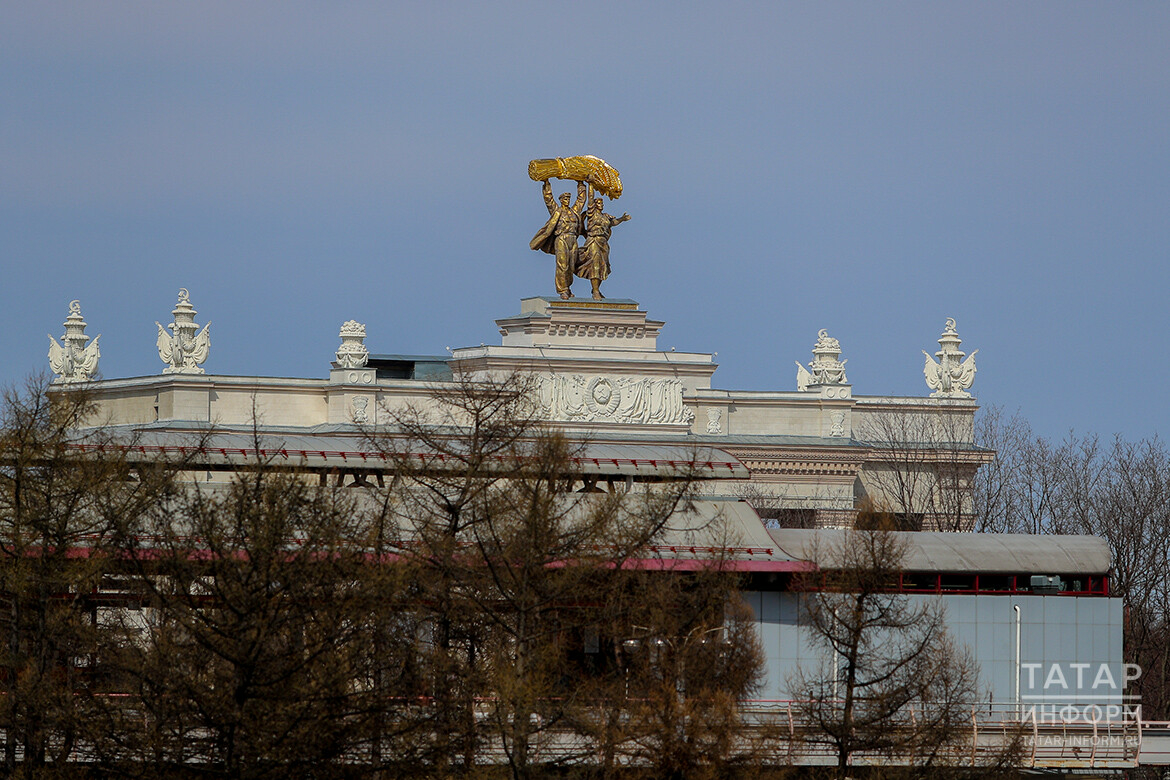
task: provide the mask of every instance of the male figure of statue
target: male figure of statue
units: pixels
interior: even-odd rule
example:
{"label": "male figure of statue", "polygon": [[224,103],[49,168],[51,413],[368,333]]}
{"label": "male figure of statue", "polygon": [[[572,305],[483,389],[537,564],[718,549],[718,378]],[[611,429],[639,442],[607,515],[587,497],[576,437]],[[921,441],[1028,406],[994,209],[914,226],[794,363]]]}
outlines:
{"label": "male figure of statue", "polygon": [[599,300],[604,297],[600,291],[600,283],[607,278],[610,272],[609,251],[609,240],[614,226],[630,219],[630,215],[625,213],[620,217],[614,217],[603,212],[603,198],[594,198],[585,214],[587,222],[586,239],[582,255],[576,270],[578,276],[590,279],[592,284],[592,298]]}
{"label": "male figure of statue", "polygon": [[562,299],[572,298],[571,285],[579,254],[578,237],[583,234],[582,215],[586,199],[586,183],[579,182],[576,202],[570,206],[570,193],[562,193],[559,204],[554,200],[550,183],[546,178],[542,185],[542,193],[551,218],[546,223],[530,242],[531,249],[544,251],[556,256],[555,281],[556,290]]}

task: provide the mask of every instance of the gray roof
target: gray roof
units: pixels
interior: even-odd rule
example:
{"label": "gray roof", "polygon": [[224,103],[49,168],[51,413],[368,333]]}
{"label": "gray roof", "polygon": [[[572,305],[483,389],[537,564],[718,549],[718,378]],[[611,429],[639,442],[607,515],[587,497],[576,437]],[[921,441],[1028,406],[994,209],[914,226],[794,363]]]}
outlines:
{"label": "gray roof", "polygon": [[[1106,574],[1112,561],[1106,540],[1094,536],[956,533],[946,532],[897,532],[896,536],[903,538],[908,546],[904,570],[909,571],[958,573]],[[813,560],[819,554],[821,566],[831,565],[832,551],[841,544],[847,531],[834,529],[769,529],[769,535],[781,550],[791,556]]]}
{"label": "gray roof", "polygon": [[428,355],[406,354],[378,353],[369,353],[368,359],[374,361],[416,362],[447,362],[451,359],[449,355]]}
{"label": "gray roof", "polygon": [[867,447],[865,443],[854,439],[839,437],[822,437],[770,434],[733,434],[716,436],[701,434],[691,434],[688,438],[706,443],[715,443],[745,445],[782,446],[830,447],[836,448],[845,447]]}
{"label": "gray roof", "polygon": [[658,441],[689,442],[717,446],[735,445],[746,446],[830,447],[837,448],[847,447],[864,448],[869,447],[862,442],[847,438],[839,438],[770,434],[741,434],[720,435],[698,434],[691,432],[675,434],[660,432],[649,433],[635,432],[623,432],[619,434],[608,434],[600,432],[595,435],[599,438],[606,436],[618,436],[625,441]]}
{"label": "gray roof", "polygon": [[[374,470],[384,469],[393,456],[381,451],[368,440],[349,429],[349,435],[310,433],[303,429],[297,432],[256,434],[237,431],[162,430],[142,425],[138,431],[126,430],[132,450],[155,456],[167,454],[198,454],[201,462],[217,465],[240,465],[255,457],[275,458],[275,463],[306,468],[336,468]],[[581,445],[572,459],[579,473],[628,476],[668,476],[694,467],[704,479],[747,479],[751,474],[739,460],[724,451],[707,446],[589,442]],[[423,459],[435,457],[440,464],[443,459],[413,446],[410,453]]]}

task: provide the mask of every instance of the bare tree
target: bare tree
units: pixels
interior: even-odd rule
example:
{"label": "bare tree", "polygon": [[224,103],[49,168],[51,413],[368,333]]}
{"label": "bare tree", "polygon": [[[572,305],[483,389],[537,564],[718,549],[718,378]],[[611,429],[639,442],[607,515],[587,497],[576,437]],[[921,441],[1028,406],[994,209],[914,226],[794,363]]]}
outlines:
{"label": "bare tree", "polygon": [[758,483],[746,482],[733,488],[733,494],[750,505],[767,528],[817,528],[818,510],[823,510],[834,503],[828,496],[800,497],[789,495],[788,490],[763,490]]}
{"label": "bare tree", "polygon": [[1144,716],[1153,719],[1170,717],[1170,701],[1164,687],[1170,662],[1170,473],[1170,455],[1160,440],[1128,442],[1118,438],[1105,453],[1088,462],[1082,461],[1077,469],[1068,469],[1065,491],[1068,521],[1059,531],[1091,533],[1107,539],[1112,553],[1111,592],[1121,596],[1126,604],[1125,643],[1126,661],[1139,664],[1144,672],[1138,682]]}
{"label": "bare tree", "polygon": [[621,620],[645,621],[614,626],[611,631],[622,640],[614,644],[625,689],[610,688],[620,699],[607,702],[622,713],[619,727],[607,733],[612,744],[604,744],[624,766],[643,767],[648,778],[694,778],[725,777],[760,769],[772,733],[747,722],[740,703],[756,694],[762,681],[764,656],[755,633],[752,614],[739,593],[739,577],[716,560],[697,571],[688,573],[643,572],[632,579],[626,597],[631,601]]}
{"label": "bare tree", "polygon": [[[689,480],[685,479],[668,489],[645,492],[576,493],[566,457],[568,446],[557,434],[541,434],[523,449],[522,460],[512,463],[510,479],[495,496],[495,505],[472,529],[482,583],[474,591],[482,615],[487,619],[493,652],[487,682],[494,695],[488,712],[516,777],[526,776],[535,758],[531,741],[540,727],[558,728],[569,711],[587,705],[576,696],[575,685],[565,678],[566,662],[582,633],[595,630],[620,582],[612,575],[657,537],[678,506]],[[583,593],[591,596],[582,604]]]}
{"label": "bare tree", "polygon": [[430,744],[424,748],[424,765],[441,777],[451,772],[471,773],[478,761],[483,732],[476,711],[476,700],[487,691],[490,649],[481,568],[476,544],[478,527],[495,514],[501,492],[506,490],[510,465],[518,463],[525,435],[533,431],[524,387],[511,383],[477,383],[464,376],[453,391],[438,393],[430,405],[385,411],[392,421],[389,426],[368,432],[370,442],[393,462],[392,499],[388,502],[393,530],[386,543],[410,570],[416,597],[417,616],[426,633],[420,654],[431,715]]}
{"label": "bare tree", "polygon": [[976,477],[974,496],[979,530],[1025,533],[1069,533],[1098,535],[1108,542],[1111,554],[1110,590],[1124,600],[1126,611],[1124,630],[1125,661],[1138,664],[1144,671],[1137,684],[1146,718],[1170,718],[1170,703],[1164,684],[1170,671],[1170,540],[1170,456],[1158,438],[1133,442],[1118,437],[1105,446],[1096,435],[1071,433],[1055,443],[1033,433],[1025,420],[1016,415],[1009,418],[996,408],[984,411],[977,426],[977,443],[997,451],[997,460]]}
{"label": "bare tree", "polygon": [[971,529],[976,520],[976,511],[972,501],[972,483],[978,468],[992,459],[993,454],[973,443],[972,418],[973,408],[966,404],[954,405],[942,400],[912,405],[883,405],[865,409],[856,422],[857,437],[871,448],[861,479],[866,498],[874,505],[892,514],[902,530],[966,531]]}
{"label": "bare tree", "polygon": [[118,572],[112,541],[119,523],[146,513],[174,489],[169,471],[161,464],[133,464],[126,456],[125,442],[102,428],[87,428],[94,411],[85,388],[58,389],[40,377],[29,381],[22,389],[6,389],[0,409],[0,628],[4,635],[0,650],[0,727],[4,734],[4,766],[6,776],[33,776],[62,771],[62,765],[93,741],[95,699],[109,688],[101,661],[118,636],[101,621],[100,595],[108,578]]}
{"label": "bare tree", "polygon": [[992,406],[981,409],[975,420],[974,438],[977,445],[995,453],[995,459],[979,468],[972,481],[972,499],[975,531],[1002,533],[1019,532],[1020,496],[1015,486],[1033,438],[1031,428],[1027,421],[1018,414],[1008,417],[1001,407]]}
{"label": "bare tree", "polygon": [[871,529],[842,531],[837,541],[819,544],[813,553],[823,573],[810,580],[804,622],[812,644],[821,649],[825,666],[816,668],[802,666],[787,682],[802,700],[801,715],[810,726],[809,742],[830,748],[836,761],[835,778],[847,778],[855,756],[862,754],[895,760],[923,770],[953,761],[956,741],[967,735],[971,703],[976,697],[977,671],[969,651],[956,645],[947,631],[941,600],[914,598],[895,591],[907,550],[905,539],[890,531],[891,518],[879,516],[858,518]]}
{"label": "bare tree", "polygon": [[[205,776],[239,778],[352,776],[386,767],[378,752],[395,732],[410,733],[410,664],[413,636],[395,643],[386,623],[403,605],[405,583],[386,578],[395,572],[370,552],[377,523],[369,507],[343,488],[322,486],[300,474],[279,472],[260,460],[246,465],[226,483],[192,483],[124,534],[120,541],[135,570],[148,616],[138,641],[127,643],[115,657],[136,695],[107,713],[110,731],[99,743],[109,761],[155,776],[193,765]],[[386,678],[391,669],[399,669],[397,686]]]}
{"label": "bare tree", "polygon": [[[582,471],[582,443],[569,442],[560,432],[533,419],[530,381],[520,376],[494,380],[457,374],[455,383],[426,406],[386,411],[392,422],[371,439],[396,462],[394,511],[404,535],[398,551],[413,571],[420,613],[433,630],[426,655],[434,712],[431,768],[436,772],[471,772],[479,755],[500,752],[515,778],[529,777],[540,769],[581,762],[593,754],[589,745],[604,741],[592,716],[609,690],[601,682],[621,679],[618,665],[606,661],[601,646],[615,647],[614,630],[626,639],[634,622],[659,637],[675,637],[675,626],[661,624],[666,610],[648,611],[649,598],[631,602],[630,584],[645,581],[629,572],[673,522],[685,517],[696,467],[682,464],[653,484],[635,487]],[[689,666],[696,677],[711,659],[704,655]],[[673,587],[671,574],[653,572],[660,585]]]}

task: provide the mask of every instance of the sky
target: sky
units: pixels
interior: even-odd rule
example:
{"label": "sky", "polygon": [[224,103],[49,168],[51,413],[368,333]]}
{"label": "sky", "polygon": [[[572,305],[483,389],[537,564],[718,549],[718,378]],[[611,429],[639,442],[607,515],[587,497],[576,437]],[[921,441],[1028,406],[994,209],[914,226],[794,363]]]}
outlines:
{"label": "sky", "polygon": [[365,322],[372,353],[445,354],[445,348],[500,343],[493,320],[518,313],[520,298],[554,294],[552,258],[527,246],[548,215],[526,165],[534,158],[596,154],[620,170],[625,194],[606,210],[633,218],[614,229],[606,295],[634,299],[664,326],[660,346],[716,354],[715,387],[740,390],[795,390],[795,359],[807,363],[819,328],[840,340],[855,395],[925,395],[922,349],[933,353],[947,317],[954,317],[966,351],[979,350],[975,397],[1026,418],[1042,435],[1170,436],[1168,333],[1170,325],[1170,4],[1159,2],[800,3],[760,2],[134,3],[15,2],[0,4],[0,385],[47,370],[47,334],[60,338],[70,299],[80,299],[90,335],[102,334],[100,372],[106,379],[160,373],[155,322],[169,323],[179,287],[188,287],[200,324],[212,321],[209,374],[325,377],[345,320]]}

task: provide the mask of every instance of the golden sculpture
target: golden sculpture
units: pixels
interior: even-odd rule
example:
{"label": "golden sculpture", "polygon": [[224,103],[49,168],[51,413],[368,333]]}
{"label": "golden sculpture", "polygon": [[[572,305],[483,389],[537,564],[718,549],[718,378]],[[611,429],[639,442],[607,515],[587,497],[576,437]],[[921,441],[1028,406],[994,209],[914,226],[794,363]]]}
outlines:
{"label": "golden sculpture", "polygon": [[556,290],[562,299],[570,299],[572,278],[579,257],[578,236],[583,234],[582,213],[586,199],[586,182],[578,182],[577,202],[570,206],[570,193],[561,193],[559,206],[553,197],[551,186],[547,180],[542,185],[543,196],[550,215],[549,219],[530,242],[530,248],[556,255],[555,278]]}
{"label": "golden sculpture", "polygon": [[528,172],[531,179],[535,181],[546,181],[550,178],[566,179],[586,182],[599,192],[615,200],[622,195],[622,185],[618,171],[599,158],[592,156],[579,156],[577,157],[532,160],[529,164]]}
{"label": "golden sculpture", "polygon": [[620,217],[614,217],[603,212],[603,199],[595,198],[585,213],[587,223],[585,244],[576,271],[578,277],[591,279],[593,299],[599,300],[604,297],[600,291],[600,283],[610,274],[609,249],[609,240],[613,226],[629,220],[631,216],[626,212]]}
{"label": "golden sculpture", "polygon": [[[572,298],[571,287],[573,276],[590,279],[593,299],[601,300],[600,284],[610,273],[608,242],[614,225],[631,219],[628,214],[616,218],[604,213],[602,197],[593,198],[590,189],[616,199],[621,196],[622,186],[619,173],[602,160],[592,156],[532,160],[529,165],[529,175],[533,180],[542,182],[542,192],[550,217],[530,243],[530,248],[556,255],[556,265],[554,277],[556,289],[562,299]],[[577,180],[577,200],[570,206],[571,194],[566,192],[560,195],[559,204],[553,196],[549,178]],[[581,234],[586,236],[585,247],[579,247],[578,238]]]}

